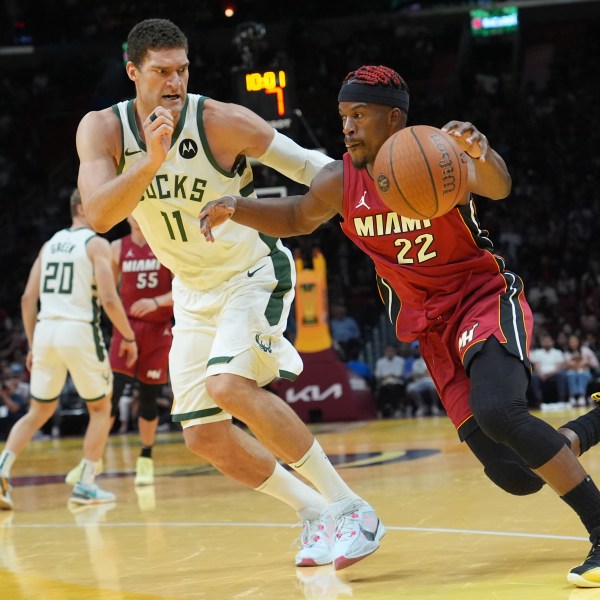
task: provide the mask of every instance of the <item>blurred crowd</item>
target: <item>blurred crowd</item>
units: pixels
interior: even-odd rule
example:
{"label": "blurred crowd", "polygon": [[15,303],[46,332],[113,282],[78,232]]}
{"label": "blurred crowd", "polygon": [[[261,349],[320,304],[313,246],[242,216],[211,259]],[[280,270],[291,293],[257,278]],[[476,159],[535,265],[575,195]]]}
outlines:
{"label": "blurred crowd", "polygon": [[[518,35],[477,41],[469,36],[467,17],[408,19],[402,12],[382,14],[384,3],[374,3],[367,14],[337,16],[320,13],[312,2],[292,18],[275,13],[266,26],[266,37],[250,56],[256,68],[291,67],[295,77],[296,101],[304,120],[297,128],[297,141],[306,145],[320,145],[335,159],[344,152],[336,101],[338,88],[345,75],[362,64],[386,64],[402,73],[412,91],[409,124],[426,123],[440,127],[452,119],[471,121],[489,138],[491,145],[505,158],[514,181],[511,196],[499,204],[483,199],[477,201],[479,219],[510,268],[524,278],[527,297],[535,314],[534,354],[544,352],[549,339],[563,357],[558,376],[535,372],[531,403],[540,406],[557,402],[580,404],[597,378],[600,347],[600,251],[592,237],[600,216],[600,201],[596,175],[600,170],[600,113],[596,108],[600,51],[597,33],[600,11],[584,16],[575,11],[553,20],[547,10],[544,17],[527,19]],[[191,14],[185,2],[158,3],[152,15],[139,11],[135,2],[121,2],[114,12],[98,6],[87,16],[63,12],[59,28],[46,35],[34,25],[23,39],[42,42],[34,54],[0,55],[0,190],[4,230],[0,240],[0,260],[4,266],[0,287],[0,357],[7,386],[12,365],[23,367],[26,345],[20,321],[19,301],[29,269],[43,241],[68,222],[67,198],[76,180],[75,128],[85,112],[126,98],[134,91],[123,70],[122,44],[131,25],[148,16],[166,16],[181,24],[189,35],[192,61],[189,90],[227,101],[237,101],[231,74],[242,58],[232,42],[241,24],[206,29],[201,6]],[[285,242],[303,253],[318,245],[329,263],[329,296],[346,301],[338,310],[355,319],[359,342],[346,351],[345,360],[360,360],[362,345],[379,320],[382,311],[369,259],[345,239],[336,222],[330,222],[309,237]],[[282,184],[281,177],[258,166],[255,171],[258,188]],[[116,228],[106,236],[113,239],[127,232]],[[398,352],[408,358],[413,349],[400,347]],[[285,180],[289,192],[295,192],[294,184]],[[421,407],[416,399],[411,403],[415,412]],[[4,30],[5,43],[15,42]],[[407,394],[411,381],[403,379]],[[45,10],[58,10],[51,2]],[[576,356],[587,356],[585,365]]]}

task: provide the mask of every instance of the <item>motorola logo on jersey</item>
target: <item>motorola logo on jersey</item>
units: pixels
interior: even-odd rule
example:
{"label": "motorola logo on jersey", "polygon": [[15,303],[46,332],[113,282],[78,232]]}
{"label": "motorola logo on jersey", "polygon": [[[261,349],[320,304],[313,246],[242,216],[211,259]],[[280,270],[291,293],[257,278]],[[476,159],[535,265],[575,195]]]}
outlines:
{"label": "motorola logo on jersey", "polygon": [[198,147],[195,141],[190,139],[185,139],[180,142],[179,147],[179,153],[183,158],[188,159],[194,158],[198,152]]}

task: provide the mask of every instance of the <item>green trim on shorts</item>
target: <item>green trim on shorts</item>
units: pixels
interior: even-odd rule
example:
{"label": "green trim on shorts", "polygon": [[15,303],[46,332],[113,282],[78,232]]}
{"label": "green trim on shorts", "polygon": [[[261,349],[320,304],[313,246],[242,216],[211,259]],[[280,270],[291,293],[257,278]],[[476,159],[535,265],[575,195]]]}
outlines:
{"label": "green trim on shorts", "polygon": [[279,377],[281,377],[289,380],[293,382],[294,381],[298,378],[298,374],[284,370],[279,370]]}
{"label": "green trim on shorts", "polygon": [[60,399],[60,395],[52,399],[41,399],[36,397],[32,395],[31,398],[32,399],[40,403],[49,403],[57,401]]}
{"label": "green trim on shorts", "polygon": [[292,282],[291,267],[288,255],[276,247],[270,254],[277,283],[271,295],[264,314],[270,326],[277,325],[281,319],[284,306],[284,298],[292,290]]}
{"label": "green trim on shorts", "polygon": [[228,363],[235,357],[231,356],[222,356],[218,357],[214,357],[209,360],[206,366],[210,366],[214,364],[219,364]]}
{"label": "green trim on shorts", "polygon": [[103,362],[105,358],[105,350],[104,341],[100,325],[100,320],[101,310],[96,297],[92,295],[92,300],[93,320],[91,324],[94,343],[97,358],[99,362]]}
{"label": "green trim on shorts", "polygon": [[180,422],[215,415],[223,412],[222,408],[216,407],[213,408],[205,409],[179,414],[175,414],[171,415],[171,420],[174,422]]}

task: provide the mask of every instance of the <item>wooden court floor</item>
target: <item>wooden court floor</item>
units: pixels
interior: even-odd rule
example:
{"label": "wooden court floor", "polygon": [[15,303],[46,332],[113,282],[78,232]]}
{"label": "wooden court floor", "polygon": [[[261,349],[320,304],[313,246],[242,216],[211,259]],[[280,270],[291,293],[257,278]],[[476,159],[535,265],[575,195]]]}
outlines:
{"label": "wooden court floor", "polygon": [[[367,559],[335,574],[329,567],[297,570],[292,564],[299,530],[293,512],[280,502],[228,481],[186,450],[179,433],[160,434],[154,457],[158,475],[155,486],[135,490],[132,477],[139,448],[135,436],[112,436],[105,455],[106,473],[98,480],[117,495],[117,503],[71,511],[66,504],[71,489],[63,483],[65,472],[79,461],[81,439],[34,441],[13,467],[15,512],[0,511],[0,600],[61,600],[306,599],[521,600],[600,600],[600,590],[579,590],[566,583],[566,571],[582,560],[590,547],[577,517],[547,488],[531,497],[512,497],[494,487],[484,476],[478,463],[458,441],[446,417],[321,425],[313,430],[348,483],[375,506],[388,531],[379,550]],[[590,473],[600,482],[600,453],[593,449],[581,459]],[[557,426],[572,418],[574,410],[560,413],[543,413],[542,417]]]}

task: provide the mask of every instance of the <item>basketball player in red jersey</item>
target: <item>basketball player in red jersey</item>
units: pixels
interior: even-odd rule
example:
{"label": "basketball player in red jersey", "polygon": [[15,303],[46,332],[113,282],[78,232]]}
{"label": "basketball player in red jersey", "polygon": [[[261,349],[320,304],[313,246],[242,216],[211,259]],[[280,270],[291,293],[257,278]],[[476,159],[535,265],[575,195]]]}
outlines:
{"label": "basketball player in red jersey", "polygon": [[133,384],[134,378],[139,382],[139,403],[138,426],[142,447],[141,454],[136,463],[135,485],[150,485],[154,483],[152,451],[158,424],[157,397],[168,380],[168,357],[172,339],[171,333],[173,310],[171,287],[172,276],[170,271],[160,264],[147,242],[135,218],[130,215],[127,219],[131,229],[131,234],[111,242],[113,268],[122,300],[138,341],[139,355],[136,366],[128,367],[118,355],[119,334],[116,330],[111,341],[110,360],[114,376],[113,405],[113,417],[117,414],[119,400],[127,383]]}
{"label": "basketball player in red jersey", "polygon": [[444,406],[459,434],[482,463],[489,479],[516,496],[537,492],[545,481],[579,515],[590,536],[593,548],[582,565],[569,571],[568,581],[582,587],[600,587],[600,492],[576,457],[600,440],[600,421],[598,408],[557,430],[528,412],[526,394],[530,375],[529,350],[533,321],[520,277],[505,268],[504,260],[494,253],[492,242],[477,221],[473,193],[496,201],[508,196],[512,183],[504,161],[490,146],[486,137],[469,122],[451,121],[442,128],[453,136],[468,158],[468,191],[452,211],[436,219],[419,221],[403,218],[389,210],[379,199],[371,174],[377,152],[387,138],[406,126],[409,104],[408,86],[394,70],[381,66],[364,66],[346,76],[337,98],[347,152],[342,159],[322,167],[305,195],[274,200],[227,197],[208,203],[199,216],[201,229],[209,242],[213,240],[212,229],[229,219],[275,237],[287,237],[309,233],[337,214],[343,216],[342,230],[375,264],[379,292],[400,341],[417,340]]}

